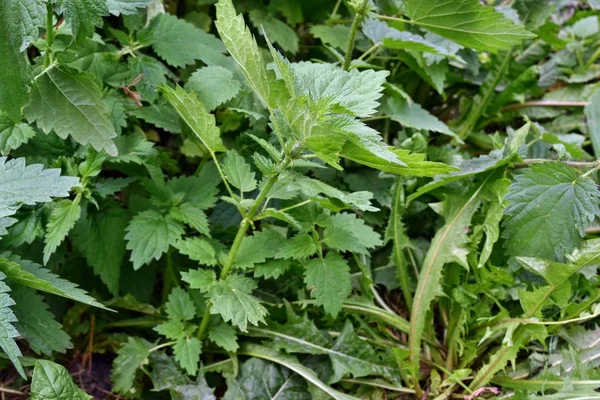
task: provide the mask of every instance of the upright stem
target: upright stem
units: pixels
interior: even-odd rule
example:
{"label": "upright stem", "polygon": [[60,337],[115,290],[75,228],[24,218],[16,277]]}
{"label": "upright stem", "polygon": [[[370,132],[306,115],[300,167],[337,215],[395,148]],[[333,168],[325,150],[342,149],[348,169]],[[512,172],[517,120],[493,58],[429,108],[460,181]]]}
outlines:
{"label": "upright stem", "polygon": [[[231,270],[235,261],[238,252],[251,222],[273,186],[277,182],[280,173],[278,172],[271,177],[270,177],[259,193],[252,206],[240,224],[239,228],[231,248],[225,261],[220,274],[220,279],[225,279]],[[202,318],[198,333],[198,338],[202,339],[208,326],[210,318],[210,304],[207,303],[205,311]],[[289,164],[291,160],[286,157],[279,165],[278,171],[285,169]]]}
{"label": "upright stem", "polygon": [[53,43],[54,38],[53,9],[53,5],[51,1],[47,1],[47,9],[46,32],[46,52],[44,58],[44,67],[49,67],[53,60],[53,57],[51,48]]}
{"label": "upright stem", "polygon": [[398,179],[397,184],[392,212],[393,235],[393,250],[394,260],[396,264],[400,287],[407,307],[410,312],[412,309],[413,297],[411,292],[410,277],[408,267],[403,255],[403,249],[399,235],[399,231],[404,228],[401,225],[401,219],[400,210],[403,205],[404,197],[402,182]]}
{"label": "upright stem", "polygon": [[356,33],[358,29],[359,24],[362,22],[368,2],[368,0],[364,0],[360,6],[357,10],[353,21],[351,27],[350,35],[349,35],[346,47],[345,57],[344,62],[342,67],[345,71],[349,70],[352,59],[352,55],[354,48],[354,44]]}

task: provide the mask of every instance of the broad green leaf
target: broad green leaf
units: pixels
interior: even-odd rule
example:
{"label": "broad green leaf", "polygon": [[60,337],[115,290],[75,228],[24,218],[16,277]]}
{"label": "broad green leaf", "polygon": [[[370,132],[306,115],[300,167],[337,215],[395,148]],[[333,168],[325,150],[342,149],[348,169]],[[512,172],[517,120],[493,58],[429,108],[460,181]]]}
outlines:
{"label": "broad green leaf", "polygon": [[41,215],[36,211],[34,211],[23,217],[13,226],[9,230],[8,235],[2,238],[5,245],[11,246],[17,248],[25,243],[30,244],[36,239],[43,236],[44,232]]}
{"label": "broad green leaf", "polygon": [[151,45],[155,52],[170,65],[176,67],[182,67],[186,65],[191,64],[200,59],[207,60],[204,58],[215,54],[220,55],[225,49],[222,42],[214,37],[182,19],[178,19],[176,16],[166,13],[161,13],[152,19],[148,25],[138,33],[138,40],[145,45]]}
{"label": "broad green leaf", "polygon": [[219,0],[216,6],[216,12],[217,18],[215,24],[218,30],[220,36],[228,51],[237,63],[245,77],[248,84],[256,93],[264,104],[275,108],[271,95],[271,85],[270,81],[262,55],[253,36],[245,24],[242,14],[237,15],[231,0]]}
{"label": "broad green leaf", "polygon": [[398,96],[389,97],[387,104],[391,111],[390,118],[406,127],[442,133],[458,140],[458,136],[436,117],[432,115],[421,107],[418,103],[410,102],[405,99]]}
{"label": "broad green leaf", "polygon": [[116,132],[110,120],[110,110],[102,98],[102,91],[95,81],[87,74],[76,74],[61,68],[54,68],[38,78],[31,89],[30,100],[24,111],[28,121],[37,123],[38,127],[47,134],[53,131],[64,140],[69,136],[82,145],[90,145],[97,151],[105,151],[112,156],[117,156],[117,149],[112,140],[116,136]]}
{"label": "broad green leaf", "polygon": [[340,213],[333,216],[323,233],[324,243],[329,247],[343,252],[348,251],[361,254],[369,254],[369,249],[379,246],[383,243],[379,234],[374,231],[371,227],[365,224],[364,220],[357,218],[355,214]]}
{"label": "broad green leaf", "polygon": [[250,333],[254,335],[273,339],[272,348],[284,350],[288,353],[296,353],[328,356],[332,363],[333,373],[328,383],[334,383],[345,377],[353,377],[357,378],[372,375],[383,376],[393,380],[397,379],[397,373],[395,367],[389,366],[382,362],[372,346],[358,337],[354,331],[351,323],[347,322],[334,343],[329,337],[323,335],[315,325],[313,321],[297,318],[282,325],[278,324],[270,324],[268,328],[250,328]]}
{"label": "broad green leaf", "polygon": [[139,108],[133,112],[133,115],[145,121],[169,132],[178,134],[182,133],[181,123],[179,115],[175,109],[167,104],[152,104],[152,105]]}
{"label": "broad green leaf", "polygon": [[213,343],[229,352],[235,352],[239,348],[237,335],[235,329],[229,325],[225,324],[223,324],[213,327],[209,330],[208,337]]}
{"label": "broad green leaf", "polygon": [[565,253],[570,253],[580,245],[585,230],[600,212],[600,192],[592,179],[583,176],[576,170],[562,163],[545,163],[533,165],[515,178],[506,199],[508,204],[505,213],[508,217],[505,221],[502,237],[506,239],[505,246],[507,254],[515,256],[528,256],[559,261],[564,260]]}
{"label": "broad green leaf", "polygon": [[225,151],[226,150],[222,143],[220,136],[220,132],[215,123],[215,117],[207,111],[205,107],[198,99],[195,94],[187,92],[182,88],[177,86],[174,90],[166,86],[162,86],[162,92],[165,97],[177,111],[182,118],[194,133],[211,152]]}
{"label": "broad green leaf", "polygon": [[292,261],[282,260],[268,260],[267,262],[255,265],[254,274],[255,278],[261,277],[265,279],[270,279],[268,278],[276,279],[278,278],[290,269],[292,265]]}
{"label": "broad green leaf", "polygon": [[24,370],[19,359],[22,355],[21,351],[15,341],[20,335],[13,325],[17,322],[17,318],[10,307],[15,305],[15,301],[10,297],[9,293],[11,289],[5,282],[6,276],[4,273],[0,272],[0,347],[2,350],[8,357],[20,375],[24,378],[26,377]]}
{"label": "broad green leaf", "polygon": [[[113,362],[113,367],[111,373],[111,380],[113,384],[113,390],[122,394],[131,394],[135,393],[135,389],[133,389],[133,385],[137,370],[144,365],[148,364],[149,351],[151,347],[150,343],[143,339],[134,337],[128,337],[128,341],[121,346],[116,357]],[[134,391],[130,393],[131,389]]]}
{"label": "broad green leaf", "polygon": [[229,322],[238,327],[241,331],[246,332],[248,323],[256,326],[260,322],[265,323],[264,317],[267,315],[267,311],[256,298],[251,295],[252,291],[256,288],[256,284],[252,279],[239,275],[231,275],[224,279],[214,283],[210,288],[208,296],[212,306],[210,310],[211,314],[220,314],[225,322]]}
{"label": "broad green leaf", "polygon": [[9,154],[10,151],[18,148],[22,145],[28,142],[31,138],[35,137],[36,133],[34,129],[28,125],[23,123],[16,123],[5,117],[0,115],[0,154],[5,155]]}
{"label": "broad green leaf", "polygon": [[250,165],[245,161],[244,157],[240,156],[235,150],[229,150],[224,157],[222,168],[228,181],[236,188],[243,192],[249,192],[255,189],[257,185],[255,178],[255,174],[251,169]]}
{"label": "broad green leaf", "polygon": [[181,367],[190,375],[195,375],[198,369],[198,363],[200,358],[201,348],[201,343],[196,337],[184,337],[186,338],[179,339],[175,345],[173,346],[175,358]]}
{"label": "broad green leaf", "polygon": [[310,383],[314,385],[330,397],[336,400],[357,400],[356,397],[337,391],[320,380],[317,376],[314,371],[301,364],[295,357],[284,354],[265,346],[253,344],[245,344],[238,352],[238,354],[246,355],[263,359],[283,366],[293,371]]}
{"label": "broad green leaf", "polygon": [[196,312],[196,308],[190,295],[184,290],[176,286],[171,292],[168,298],[168,300],[165,306],[166,311],[169,317],[174,320],[182,320],[184,321],[194,319]]}
{"label": "broad green leaf", "polygon": [[124,237],[127,224],[129,220],[129,213],[123,209],[115,206],[111,206],[96,212],[88,212],[85,220],[80,220],[73,231],[72,238],[75,248],[83,254],[88,264],[94,268],[94,273],[99,276],[113,295],[118,295],[121,267],[126,250]]}
{"label": "broad green leaf", "polygon": [[43,0],[7,0],[0,3],[0,107],[12,121],[17,122],[21,120],[21,108],[26,103],[27,86],[31,77],[31,68],[26,56],[25,51],[30,43],[38,39],[39,35],[39,27],[44,26],[46,15],[46,6]]}
{"label": "broad green leaf", "polygon": [[140,11],[139,8],[145,8],[149,6],[152,2],[152,0],[107,0],[107,4],[108,8],[110,14],[115,15],[128,15],[135,14]]}
{"label": "broad green leaf", "polygon": [[125,238],[127,242],[126,248],[132,251],[130,259],[133,263],[134,269],[138,269],[143,265],[148,263],[153,259],[158,260],[168,249],[170,245],[175,245],[184,232],[183,226],[177,221],[169,216],[164,216],[157,212],[152,210],[148,210],[138,214],[132,219],[127,228]]}
{"label": "broad green leaf", "polygon": [[143,164],[146,159],[156,155],[158,151],[154,148],[154,144],[146,139],[146,137],[142,134],[137,133],[137,134],[119,136],[114,141],[119,155],[110,160],[115,162]]}
{"label": "broad green leaf", "polygon": [[508,179],[499,179],[488,185],[483,194],[487,201],[487,208],[485,212],[485,218],[482,224],[474,229],[473,237],[480,239],[472,243],[478,243],[481,238],[478,233],[485,234],[485,240],[477,264],[478,268],[483,267],[490,257],[496,243],[500,237],[500,225],[504,212],[504,196],[508,193],[510,182]]}
{"label": "broad green leaf", "polygon": [[215,271],[211,270],[199,269],[191,270],[187,272],[181,272],[182,280],[189,284],[191,289],[197,289],[204,293],[208,292],[210,287],[216,280],[216,275]]}
{"label": "broad green leaf", "polygon": [[347,44],[347,40],[350,34],[350,27],[343,25],[339,25],[314,25],[310,27],[310,33],[316,38],[320,39],[323,44],[328,45],[341,50],[345,50]]}
{"label": "broad green leaf", "polygon": [[105,309],[107,308],[101,304],[87,294],[85,290],[81,289],[75,284],[61,278],[53,273],[49,270],[44,268],[40,265],[31,261],[21,259],[19,256],[5,252],[0,255],[0,269],[8,278],[8,279],[25,286],[45,292],[71,299],[82,303]]}
{"label": "broad green leaf", "polygon": [[404,4],[404,11],[414,24],[445,37],[462,45],[478,50],[496,52],[500,50],[507,50],[511,47],[518,44],[523,40],[536,37],[524,29],[523,25],[518,25],[491,7],[482,5],[476,0],[458,0],[450,2],[446,0],[407,0]]}
{"label": "broad green leaf", "polygon": [[234,263],[235,266],[241,269],[247,269],[252,268],[255,264],[265,262],[267,258],[275,257],[279,250],[282,243],[285,239],[280,233],[273,229],[265,229],[262,231],[257,231],[251,236],[244,237],[241,244]]}
{"label": "broad green leaf", "polygon": [[153,328],[153,330],[171,340],[178,340],[184,338],[186,333],[184,323],[180,320],[173,319],[169,319],[169,320],[158,325]]}
{"label": "broad green leaf", "polygon": [[26,338],[29,346],[34,352],[50,357],[53,352],[65,353],[67,349],[73,348],[69,335],[64,332],[61,324],[56,321],[54,314],[48,310],[48,305],[44,302],[44,298],[33,290],[19,285],[13,285],[12,297],[15,301],[14,312],[18,321],[14,324],[20,334]]}
{"label": "broad green leaf", "polygon": [[217,195],[219,192],[218,185],[221,181],[214,165],[208,164],[202,171],[200,176],[182,176],[171,180],[166,184],[173,192],[184,196],[182,201],[193,204],[197,208],[201,210],[205,210],[213,207],[217,201]]}
{"label": "broad green leaf", "polygon": [[467,232],[471,224],[471,219],[481,202],[481,193],[488,181],[489,177],[469,192],[461,195],[449,196],[441,203],[436,205],[436,211],[442,215],[446,222],[444,226],[438,230],[432,241],[429,249],[422,264],[418,282],[413,301],[410,324],[409,340],[410,360],[413,371],[417,371],[419,366],[421,351],[421,345],[428,313],[433,300],[441,291],[441,281],[444,265],[451,262],[456,262],[468,268],[466,257],[469,252]]}
{"label": "broad green leaf", "polygon": [[278,44],[284,51],[294,54],[298,52],[299,46],[299,41],[298,36],[294,30],[289,26],[269,13],[257,8],[250,11],[249,18],[253,25],[259,30],[262,28],[271,41]]}
{"label": "broad green leaf", "polygon": [[286,368],[271,362],[268,362],[258,358],[251,358],[241,364],[239,373],[237,377],[231,377],[227,382],[228,389],[223,398],[225,400],[235,400],[239,399],[254,400],[270,399],[291,400],[311,400],[312,397],[304,380],[298,375]]}
{"label": "broad green leaf", "polygon": [[87,394],[75,384],[68,370],[63,366],[47,360],[36,360],[30,389],[31,395],[31,400],[86,400],[93,398]]}
{"label": "broad green leaf", "polygon": [[242,88],[241,84],[230,70],[220,66],[207,66],[197,70],[191,75],[186,84],[186,89],[190,90],[196,93],[202,103],[206,105],[207,109],[212,110],[230,100],[236,96]]}
{"label": "broad green leaf", "polygon": [[315,101],[327,99],[330,103],[339,105],[343,110],[361,118],[365,118],[374,114],[379,104],[378,100],[382,95],[383,85],[390,72],[369,70],[360,71],[356,69],[345,71],[331,64],[314,64],[306,62],[292,65],[296,78],[297,76],[296,88],[298,95],[309,95]]}
{"label": "broad green leaf", "polygon": [[109,10],[105,0],[60,0],[59,3],[62,8],[65,21],[70,24],[73,34],[74,39],[77,40],[92,36],[94,32],[95,26],[102,26],[102,16],[107,16]]}
{"label": "broad green leaf", "polygon": [[210,237],[209,221],[204,211],[199,208],[192,203],[183,203],[171,209],[169,213],[170,216],[179,221],[187,224],[198,232]]}
{"label": "broad green leaf", "polygon": [[600,90],[596,90],[590,98],[588,104],[584,109],[589,136],[592,142],[593,151],[596,158],[600,158]]}
{"label": "broad green leaf", "polygon": [[[316,253],[318,249],[313,237],[304,233],[298,233],[298,234],[280,244],[280,247],[275,256],[277,258],[300,260],[308,258]],[[279,264],[275,264],[277,268]]]}
{"label": "broad green leaf", "polygon": [[191,259],[204,265],[215,266],[217,263],[216,252],[213,246],[205,239],[194,237],[178,241],[174,246],[183,254],[187,255]]}
{"label": "broad green leaf", "polygon": [[335,318],[341,310],[343,302],[350,295],[351,289],[351,283],[350,270],[346,261],[337,253],[330,251],[324,259],[319,258],[311,259],[305,263],[304,281],[308,289],[311,293],[311,297],[315,298],[318,305],[323,306],[324,310]]}
{"label": "broad green leaf", "polygon": [[56,250],[79,219],[81,214],[81,208],[78,202],[69,200],[60,200],[53,205],[46,228],[45,240],[45,244],[43,252],[44,256],[43,258],[44,264],[47,264],[51,256]]}

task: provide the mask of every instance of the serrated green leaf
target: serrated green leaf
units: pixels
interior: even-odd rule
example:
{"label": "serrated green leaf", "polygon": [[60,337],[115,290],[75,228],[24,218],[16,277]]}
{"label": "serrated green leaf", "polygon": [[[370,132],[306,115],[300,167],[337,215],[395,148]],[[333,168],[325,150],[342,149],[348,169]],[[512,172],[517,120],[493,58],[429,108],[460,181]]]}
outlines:
{"label": "serrated green leaf", "polygon": [[115,157],[110,161],[127,163],[144,164],[144,161],[149,157],[155,156],[157,153],[153,143],[147,140],[143,134],[133,134],[131,135],[124,135],[117,137],[114,141],[118,151],[119,155]]}
{"label": "serrated green leaf", "polygon": [[34,211],[22,218],[14,225],[10,228],[8,234],[2,238],[4,244],[14,247],[19,247],[25,243],[30,244],[39,237],[43,236],[44,232],[41,215],[37,212]]}
{"label": "serrated green leaf", "polygon": [[0,3],[0,109],[4,111],[11,120],[18,122],[21,118],[21,108],[25,104],[30,76],[31,68],[24,52],[31,42],[37,40],[39,36],[39,27],[44,26],[46,15],[46,9],[45,2],[41,0],[7,0]]}
{"label": "serrated green leaf", "polygon": [[271,40],[279,45],[285,51],[294,54],[298,52],[299,44],[298,36],[294,30],[286,24],[272,15],[260,9],[253,9],[249,14],[249,18],[253,25],[258,29],[262,28],[266,34]]}
{"label": "serrated green leaf", "polygon": [[60,323],[56,321],[55,316],[48,310],[48,306],[44,301],[43,297],[38,294],[34,290],[18,285],[13,286],[12,296],[15,301],[14,312],[18,321],[14,324],[20,334],[26,338],[29,346],[32,350],[38,354],[43,354],[49,357],[54,352],[64,353],[73,347],[69,335],[64,332]]}
{"label": "serrated green leaf", "polygon": [[179,134],[182,132],[180,119],[179,115],[175,109],[167,104],[152,104],[152,105],[139,108],[133,112],[133,115],[145,121],[169,132]]}
{"label": "serrated green leaf", "polygon": [[273,363],[257,358],[251,358],[241,364],[239,373],[237,377],[232,377],[226,381],[228,389],[223,398],[225,400],[230,400],[245,399],[249,400],[270,399],[276,398],[282,400],[310,400],[313,398],[304,380],[298,375],[286,368]]}
{"label": "serrated green leaf", "polygon": [[28,142],[31,138],[35,137],[36,133],[29,125],[22,123],[16,123],[5,117],[0,115],[0,153],[3,155],[7,155],[10,151],[18,148],[22,145]]}
{"label": "serrated green leaf", "polygon": [[113,390],[122,394],[129,394],[132,389],[137,370],[144,365],[148,364],[149,349],[152,347],[150,343],[143,339],[134,337],[128,337],[128,341],[121,346],[116,357],[113,362],[113,367],[111,373],[111,380],[113,384]]}
{"label": "serrated green leaf", "polygon": [[325,229],[323,234],[324,242],[329,247],[342,251],[350,251],[361,254],[369,254],[369,250],[383,243],[379,234],[374,231],[371,227],[367,226],[363,220],[357,218],[355,214],[339,213],[332,217],[329,225]]}
{"label": "serrated green leaf", "polygon": [[173,207],[168,214],[179,221],[187,224],[198,232],[210,237],[209,221],[206,215],[202,210],[191,203],[183,203],[176,207]]}
{"label": "serrated green leaf", "polygon": [[335,318],[341,310],[343,302],[349,295],[352,289],[351,284],[350,269],[346,261],[338,254],[330,251],[324,259],[318,258],[310,260],[305,263],[304,281],[312,297],[316,299],[317,304],[322,306],[327,313]]}
{"label": "serrated green leaf", "polygon": [[267,315],[267,311],[256,298],[251,295],[252,291],[256,288],[256,284],[252,279],[239,275],[230,275],[226,279],[218,281],[211,286],[209,292],[209,300],[212,306],[210,310],[211,314],[220,314],[225,322],[229,322],[238,327],[241,331],[245,332],[249,323],[257,326],[260,322],[265,323],[264,317]]}
{"label": "serrated green leaf", "polygon": [[85,256],[87,263],[94,268],[94,273],[99,276],[113,295],[118,295],[121,267],[125,253],[125,229],[129,220],[129,213],[120,207],[112,206],[97,212],[88,212],[85,220],[81,220],[75,227],[72,236],[74,247]]}
{"label": "serrated green leaf", "polygon": [[197,261],[201,264],[206,265],[213,266],[217,265],[216,252],[213,246],[206,239],[195,237],[178,241],[174,246],[183,254],[187,255],[191,259]]}
{"label": "serrated green leaf", "polygon": [[165,307],[170,319],[187,321],[193,319],[196,313],[196,308],[189,294],[184,290],[176,286],[171,292]]}
{"label": "serrated green leaf", "polygon": [[51,256],[62,242],[78,220],[79,220],[81,213],[81,208],[78,202],[76,202],[69,200],[60,200],[54,204],[46,227],[45,242],[43,253],[44,264],[47,264]]}
{"label": "serrated green leaf", "polygon": [[310,29],[310,33],[316,38],[320,39],[323,44],[329,45],[333,47],[341,50],[345,50],[348,38],[350,34],[350,27],[343,25],[313,25]]}
{"label": "serrated green leaf", "polygon": [[184,233],[184,229],[182,224],[169,216],[164,216],[157,212],[152,210],[148,210],[138,214],[131,220],[126,230],[127,249],[132,251],[130,259],[133,263],[136,270],[153,259],[158,260],[168,249],[170,245],[175,245]]}
{"label": "serrated green leaf", "polygon": [[313,255],[317,252],[317,246],[312,236],[302,233],[300,233],[280,244],[280,247],[275,257],[278,258],[300,260],[305,259]]}
{"label": "serrated green leaf", "polygon": [[217,280],[215,271],[209,270],[199,269],[191,270],[187,272],[182,272],[182,279],[189,284],[191,289],[197,289],[204,293],[208,292],[211,285],[213,283]]}
{"label": "serrated green leaf", "polygon": [[53,131],[60,137],[65,139],[69,136],[82,145],[90,145],[97,151],[104,151],[113,156],[117,156],[117,149],[112,140],[116,136],[116,132],[110,120],[110,110],[102,98],[102,93],[100,88],[90,75],[82,74],[75,74],[62,68],[54,68],[38,78],[31,89],[30,101],[24,111],[25,115],[30,122],[36,122],[38,127],[47,134]]}
{"label": "serrated green leaf", "polygon": [[506,50],[524,40],[535,36],[500,13],[488,6],[483,6],[476,0],[460,0],[456,1],[438,0],[407,0],[404,5],[404,11],[414,24],[468,47],[478,50],[496,52],[500,50]]}
{"label": "serrated green leaf", "polygon": [[149,6],[152,2],[152,0],[107,0],[107,6],[110,14],[118,16],[119,15],[129,15],[134,14],[140,11],[139,8],[145,8]]}
{"label": "serrated green leaf", "polygon": [[211,328],[208,334],[209,339],[218,346],[224,349],[229,352],[235,352],[239,348],[237,335],[235,329],[229,325],[223,324]]}
{"label": "serrated green leaf", "polygon": [[138,40],[145,45],[151,45],[155,52],[169,64],[175,67],[182,67],[186,65],[194,63],[197,59],[204,59],[210,54],[219,54],[225,51],[223,44],[213,36],[197,28],[192,24],[167,13],[161,13],[153,18],[147,26],[138,33]]}
{"label": "serrated green leaf", "polygon": [[177,111],[182,118],[194,133],[211,152],[225,151],[225,148],[220,137],[220,132],[215,123],[215,117],[207,111],[205,107],[198,99],[195,94],[187,92],[179,86],[173,89],[162,85],[162,91],[165,97]]}
{"label": "serrated green leaf", "polygon": [[36,360],[30,389],[31,395],[31,400],[88,400],[93,398],[87,394],[75,384],[68,370],[64,367],[51,361],[45,360]]}
{"label": "serrated green leaf", "polygon": [[264,262],[268,258],[274,257],[278,253],[281,243],[284,239],[280,233],[272,229],[266,229],[262,231],[257,231],[251,236],[244,237],[241,244],[234,263],[235,266],[241,269],[247,269],[251,268],[256,264]]}
{"label": "serrated green leaf", "polygon": [[212,110],[230,100],[238,94],[242,87],[240,82],[234,78],[234,74],[230,70],[220,66],[207,66],[197,70],[191,75],[186,84],[186,89],[194,91],[198,96],[202,103],[206,105],[207,109]]}
{"label": "serrated green leaf", "polygon": [[185,337],[185,325],[181,320],[169,319],[169,320],[158,325],[153,328],[153,330],[171,340],[177,340],[181,339]]}
{"label": "serrated green leaf", "polygon": [[564,260],[565,253],[570,253],[581,243],[585,228],[589,226],[595,217],[600,214],[600,192],[592,179],[582,176],[573,168],[561,163],[544,163],[532,166],[516,177],[506,198],[508,204],[505,213],[508,217],[505,221],[502,237],[506,239],[505,246],[508,254],[515,256],[527,256],[559,261]]}
{"label": "serrated green leaf", "polygon": [[210,168],[210,164],[203,169],[204,174],[201,173],[201,176],[179,177],[171,180],[167,183],[167,187],[175,193],[184,194],[182,201],[190,203],[201,210],[205,210],[214,206],[217,201],[218,187],[220,182],[220,178],[215,168]]}
{"label": "serrated green leaf", "polygon": [[200,358],[201,348],[201,343],[196,337],[187,337],[178,340],[174,347],[175,358],[183,369],[184,368],[189,375],[195,375],[198,369],[198,363]]}
{"label": "serrated green leaf", "polygon": [[24,378],[26,376],[20,361],[19,358],[22,354],[15,340],[20,335],[13,325],[13,324],[17,322],[17,318],[10,307],[15,305],[15,301],[10,297],[9,293],[11,289],[4,281],[6,277],[5,273],[0,272],[0,347],[2,350],[8,357],[20,375]]}
{"label": "serrated green leaf", "polygon": [[228,181],[242,192],[249,192],[255,189],[257,185],[255,178],[255,174],[251,169],[250,165],[246,162],[244,158],[238,154],[235,150],[229,150],[224,157],[222,168]]}
{"label": "serrated green leaf", "polygon": [[87,294],[85,290],[81,289],[75,284],[61,278],[53,273],[49,270],[34,262],[22,259],[18,256],[5,251],[0,256],[0,270],[11,280],[28,287],[67,298],[100,308],[107,309],[101,304]]}
{"label": "serrated green leaf", "polygon": [[103,16],[107,16],[109,11],[105,0],[60,0],[59,4],[61,5],[65,19],[70,25],[73,32],[74,41],[92,36],[94,32],[95,26],[101,26]]}
{"label": "serrated green leaf", "polygon": [[246,26],[242,15],[237,15],[231,0],[219,0],[216,6],[216,10],[217,19],[215,23],[221,38],[228,51],[237,63],[245,77],[248,84],[256,93],[265,105],[269,105],[274,108],[275,104],[272,98],[271,87],[272,85],[268,76],[263,57],[253,36]]}
{"label": "serrated green leaf", "polygon": [[412,102],[410,103],[405,99],[398,96],[389,97],[387,104],[391,111],[390,118],[406,127],[425,130],[442,133],[460,141],[456,133],[455,133],[436,117],[425,110],[417,103]]}
{"label": "serrated green leaf", "polygon": [[293,262],[286,260],[269,260],[264,263],[258,264],[255,266],[254,273],[255,278],[261,277],[265,279],[274,278],[272,279],[277,279],[291,268]]}

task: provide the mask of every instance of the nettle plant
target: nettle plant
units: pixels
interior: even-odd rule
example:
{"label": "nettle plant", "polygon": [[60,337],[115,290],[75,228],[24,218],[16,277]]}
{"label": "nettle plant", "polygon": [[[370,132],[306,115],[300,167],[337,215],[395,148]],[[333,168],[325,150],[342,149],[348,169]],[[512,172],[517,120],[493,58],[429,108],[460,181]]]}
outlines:
{"label": "nettle plant", "polygon": [[[600,96],[597,87],[600,32],[596,3],[521,0],[494,2],[495,8],[474,0],[336,1],[273,1],[268,5],[247,1],[198,1],[117,0],[6,0],[0,3],[0,270],[0,347],[6,360],[1,376],[11,394],[26,396],[21,384],[31,378],[28,390],[33,399],[80,399],[116,396],[149,399],[341,399],[374,398],[438,399],[491,397],[546,398],[597,397],[599,289],[597,273],[600,244],[593,222],[600,214],[600,194],[595,179],[600,166]],[[92,377],[97,364],[111,366],[110,383]]]}

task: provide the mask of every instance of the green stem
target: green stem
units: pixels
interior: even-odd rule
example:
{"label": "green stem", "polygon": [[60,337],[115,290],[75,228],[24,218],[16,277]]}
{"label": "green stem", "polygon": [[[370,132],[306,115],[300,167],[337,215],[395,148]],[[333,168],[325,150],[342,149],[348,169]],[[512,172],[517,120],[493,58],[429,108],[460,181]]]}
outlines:
{"label": "green stem", "polygon": [[173,266],[172,257],[172,248],[170,247],[167,252],[166,259],[167,264],[165,269],[165,273],[163,279],[163,294],[162,292],[163,299],[163,303],[165,303],[172,288],[178,286],[179,286],[179,281],[176,274]]}
{"label": "green stem", "polygon": [[356,33],[358,29],[359,25],[363,20],[368,3],[368,0],[364,0],[360,6],[357,10],[353,21],[351,27],[350,35],[349,35],[346,47],[345,56],[344,62],[342,67],[345,71],[349,70],[352,59],[352,54],[354,49],[354,45]]}
{"label": "green stem", "polygon": [[53,57],[51,48],[53,43],[54,37],[54,32],[53,15],[54,17],[53,8],[53,4],[50,0],[47,3],[47,9],[46,32],[46,52],[44,58],[44,67],[49,67],[53,60]]}
{"label": "green stem", "polygon": [[594,62],[600,57],[600,45],[598,48],[588,60],[584,68],[585,70],[589,69]]}
{"label": "green stem", "polygon": [[396,264],[400,287],[408,310],[411,311],[412,307],[413,299],[410,282],[410,275],[408,269],[408,267],[403,255],[403,250],[399,231],[403,229],[401,221],[401,207],[403,207],[404,197],[403,185],[400,179],[398,179],[395,194],[392,214],[393,234],[394,232],[393,243],[394,260]]}
{"label": "green stem", "polygon": [[[220,279],[225,279],[229,273],[235,261],[236,257],[246,233],[250,226],[260,206],[267,196],[272,187],[277,181],[279,177],[279,172],[269,178],[267,182],[263,187],[254,202],[252,206],[241,223],[231,248],[229,252],[220,274]],[[202,339],[208,326],[210,318],[210,304],[207,303],[199,328],[197,338]],[[291,160],[289,158],[285,158],[279,165],[278,171],[285,169],[289,164]]]}
{"label": "green stem", "polygon": [[337,0],[337,1],[328,20],[329,21],[333,20],[335,17],[338,11],[341,4],[342,0]]}

